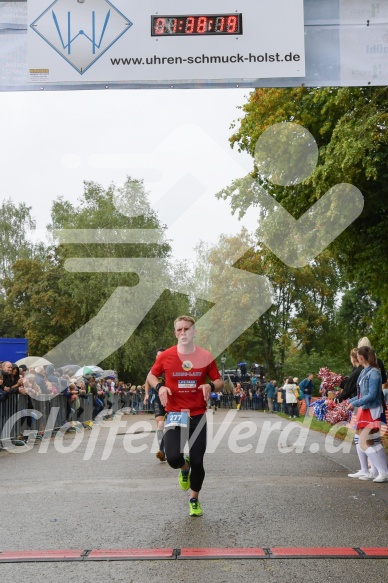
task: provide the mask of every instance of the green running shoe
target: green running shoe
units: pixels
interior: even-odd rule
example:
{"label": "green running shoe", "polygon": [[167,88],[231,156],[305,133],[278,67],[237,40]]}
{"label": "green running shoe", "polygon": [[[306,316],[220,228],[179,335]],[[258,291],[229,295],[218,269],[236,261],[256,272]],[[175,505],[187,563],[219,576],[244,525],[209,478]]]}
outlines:
{"label": "green running shoe", "polygon": [[203,513],[199,502],[198,499],[195,498],[191,498],[189,502],[190,513],[190,516],[202,516]]}
{"label": "green running shoe", "polygon": [[[190,487],[190,466],[188,471],[183,472],[182,469],[179,474],[179,484],[182,490],[188,490]],[[190,460],[186,456],[185,461],[190,465]]]}

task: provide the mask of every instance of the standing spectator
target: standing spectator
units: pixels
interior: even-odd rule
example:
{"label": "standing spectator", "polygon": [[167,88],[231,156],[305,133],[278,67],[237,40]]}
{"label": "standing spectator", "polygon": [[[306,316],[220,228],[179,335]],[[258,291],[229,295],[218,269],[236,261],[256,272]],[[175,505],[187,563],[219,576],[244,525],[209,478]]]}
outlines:
{"label": "standing spectator", "polygon": [[[376,356],[377,368],[380,370],[382,379],[382,383],[383,385],[388,382],[387,381],[387,375],[383,361],[379,358]],[[368,347],[373,350],[373,348],[370,341],[367,337],[364,337],[359,340],[358,344],[358,348],[363,347]]]}
{"label": "standing spectator", "polygon": [[8,395],[7,394],[3,387],[3,381],[4,381],[2,372],[0,372],[0,404],[6,400]]}
{"label": "standing spectator", "polygon": [[275,393],[273,403],[273,409],[275,413],[279,411],[277,410],[281,410],[278,407],[277,399],[278,389],[278,385],[276,379],[275,381],[274,379],[273,384],[275,388]]}
{"label": "standing spectator", "polygon": [[[376,356],[377,367],[381,374],[382,380],[382,387],[387,383],[387,375],[383,361]],[[368,338],[364,336],[358,343],[358,348],[365,346],[370,347],[373,351],[373,348]],[[383,411],[381,416],[381,420],[383,423],[387,423],[385,412],[385,405],[383,392],[381,389],[381,402],[383,406]]]}
{"label": "standing spectator", "polygon": [[283,405],[283,414],[284,412],[287,416],[288,414],[288,408],[286,400],[286,393],[285,386],[287,383],[288,378],[284,378],[283,381],[283,385],[281,389]]}
{"label": "standing spectator", "polygon": [[[11,370],[11,374],[12,384],[11,388],[16,388],[22,385],[22,376],[20,375],[19,368],[17,364],[12,364]],[[21,381],[19,384],[19,379],[21,379]]]}
{"label": "standing spectator", "polygon": [[314,376],[311,372],[305,379],[301,381],[299,387],[303,394],[306,405],[306,411],[304,415],[309,416],[309,409],[311,401],[312,393],[313,393],[314,385],[313,380]]}
{"label": "standing spectator", "polygon": [[244,388],[242,388],[241,393],[241,397],[240,401],[241,405],[241,409],[243,409],[247,410],[248,408],[248,399],[247,390]]}
{"label": "standing spectator", "polygon": [[103,392],[100,386],[97,385],[95,376],[89,376],[87,379],[87,391],[92,394],[93,402],[93,406],[92,419],[94,422],[98,415],[102,412],[104,408],[103,397]]}
{"label": "standing spectator", "polygon": [[50,364],[46,366],[45,372],[47,380],[56,386],[58,390],[60,390],[60,386],[59,377],[55,374],[54,370],[54,366]]}
{"label": "standing spectator", "polygon": [[350,353],[350,360],[353,366],[353,368],[349,376],[345,378],[341,385],[341,390],[337,395],[337,399],[340,403],[345,400],[355,397],[357,394],[357,385],[358,379],[363,369],[361,365],[358,360],[358,356],[357,349],[353,348]]}
{"label": "standing spectator", "polygon": [[282,412],[283,410],[283,392],[281,387],[277,387],[277,412]]}
{"label": "standing spectator", "polygon": [[27,372],[27,366],[23,364],[22,363],[19,367],[19,373],[21,377],[24,377]]}
{"label": "standing spectator", "polygon": [[256,390],[253,394],[253,409],[258,411],[259,407],[260,394],[259,390]]}
{"label": "standing spectator", "polygon": [[265,384],[263,387],[263,384],[260,384],[256,394],[258,394],[258,408],[264,411],[266,408],[266,401],[265,388]]}
{"label": "standing spectator", "polygon": [[238,410],[240,410],[241,404],[241,400],[242,392],[241,383],[239,382],[237,382],[234,391],[234,396],[237,409]]}
{"label": "standing spectator", "polygon": [[299,416],[303,401],[304,401],[304,396],[303,392],[300,388],[299,383],[299,378],[294,376],[293,381],[296,386],[297,404],[298,416]]}
{"label": "standing spectator", "polygon": [[35,372],[36,378],[35,383],[40,387],[42,394],[47,394],[50,392],[47,386],[45,376],[45,372],[44,367],[39,366],[35,368]]}
{"label": "standing spectator", "polygon": [[218,393],[217,391],[213,391],[211,392],[210,393],[210,405],[213,415],[217,409],[218,399]]}
{"label": "standing spectator", "polygon": [[[350,399],[348,407],[351,410],[358,406],[356,418],[357,423],[356,434],[361,436],[366,434],[366,448],[362,447],[364,444],[358,444],[357,453],[360,451],[369,458],[372,468],[369,472],[367,462],[364,457],[359,455],[361,466],[361,470],[357,472],[359,479],[373,479],[374,482],[388,482],[388,471],[387,460],[385,450],[381,442],[381,436],[379,431],[381,424],[380,418],[382,413],[381,394],[381,373],[379,369],[375,353],[372,349],[366,346],[363,346],[358,349],[358,361],[364,367],[358,380],[358,396]],[[350,477],[356,477],[351,474]]]}
{"label": "standing spectator", "polygon": [[274,382],[276,381],[270,381],[266,383],[265,389],[265,393],[267,398],[268,406],[268,411],[273,413],[274,412],[274,399],[277,391]]}
{"label": "standing spectator", "polygon": [[[11,362],[6,361],[2,363],[3,385],[3,390],[9,394],[14,394],[25,393],[23,385],[23,378],[17,376],[17,380],[15,381],[16,376],[12,374],[13,367]],[[19,368],[16,366],[17,370]]]}
{"label": "standing spectator", "polygon": [[247,363],[241,363],[240,366],[241,374],[243,383],[246,379],[247,371],[246,364]]}
{"label": "standing spectator", "polygon": [[293,381],[293,377],[288,377],[288,378],[284,386],[285,391],[286,395],[286,400],[288,412],[290,418],[295,418],[298,416],[297,397],[298,393],[296,384]]}

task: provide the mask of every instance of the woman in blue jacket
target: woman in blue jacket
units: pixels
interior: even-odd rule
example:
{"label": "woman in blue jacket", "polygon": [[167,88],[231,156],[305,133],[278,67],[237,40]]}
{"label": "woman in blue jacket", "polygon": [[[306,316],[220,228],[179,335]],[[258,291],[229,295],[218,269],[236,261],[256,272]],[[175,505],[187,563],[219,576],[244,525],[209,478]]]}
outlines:
{"label": "woman in blue jacket", "polygon": [[[375,353],[372,349],[366,346],[363,346],[358,349],[358,361],[364,367],[358,379],[358,395],[349,400],[348,408],[352,411],[355,407],[359,407],[356,417],[356,435],[366,435],[366,447],[365,452],[371,463],[372,471],[368,472],[367,467],[362,467],[361,472],[360,479],[373,479],[374,482],[388,482],[388,468],[385,450],[381,442],[380,430],[380,419],[382,411],[382,403],[381,399],[382,385],[381,374],[379,370]],[[378,474],[374,473],[374,468],[377,470]],[[358,448],[364,449],[359,444]]]}

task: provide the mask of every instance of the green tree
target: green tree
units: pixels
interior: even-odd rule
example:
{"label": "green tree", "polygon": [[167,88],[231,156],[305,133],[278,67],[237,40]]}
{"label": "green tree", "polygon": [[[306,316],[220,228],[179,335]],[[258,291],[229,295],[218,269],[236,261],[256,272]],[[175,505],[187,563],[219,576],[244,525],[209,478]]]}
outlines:
{"label": "green tree", "polygon": [[[185,271],[183,266],[172,262],[170,256],[170,248],[156,214],[151,210],[142,181],[129,178],[120,189],[113,185],[106,189],[93,182],[86,182],[83,195],[75,206],[60,197],[53,203],[52,222],[49,228],[53,245],[32,259],[28,254],[34,251],[26,239],[26,258],[14,260],[17,255],[8,257],[7,275],[4,279],[5,297],[0,299],[3,336],[27,336],[30,353],[42,356],[50,352],[55,364],[100,364],[103,368],[116,369],[122,378],[138,383],[143,383],[148,369],[154,361],[156,347],[174,345],[173,322],[179,314],[191,312],[192,300],[188,296],[174,291],[173,281],[178,275],[181,282]],[[118,343],[117,349],[101,362],[80,362],[84,343],[107,343],[122,331],[128,317],[132,318],[135,307],[126,301],[105,319],[95,337],[85,331],[85,326],[104,311],[102,309],[117,291],[136,287],[144,278],[147,283],[141,288],[148,301],[148,312],[129,339]],[[103,270],[72,270],[71,261],[78,260],[107,261]],[[132,270],[130,265],[118,270],[113,262],[127,259],[136,261]],[[66,362],[55,361],[55,354],[66,343]],[[94,242],[82,241],[83,230],[93,230]],[[68,236],[65,242],[59,240],[65,231]],[[147,229],[153,234],[150,242]]]}
{"label": "green tree", "polygon": [[[238,277],[224,268],[231,265],[246,272],[257,274],[268,279],[273,289],[273,302],[271,307],[240,336],[228,349],[228,359],[232,358],[236,364],[241,359],[264,364],[269,375],[275,376],[283,366],[286,356],[291,348],[297,346],[299,351],[304,351],[307,355],[314,349],[321,350],[328,344],[335,343],[332,326],[335,312],[335,298],[340,285],[340,278],[336,264],[328,252],[323,253],[313,264],[301,269],[293,269],[286,266],[264,246],[255,244],[254,239],[243,230],[239,236],[231,237],[222,236],[217,246],[201,246],[197,264],[196,277],[200,276],[207,287],[207,295],[216,299],[221,297],[226,287],[230,292],[230,304],[224,314],[223,321],[215,323],[224,335],[234,309],[239,313],[247,307],[242,305],[240,296],[234,297],[239,282]],[[241,247],[250,249],[241,256]]]}
{"label": "green tree", "polygon": [[11,199],[7,199],[2,202],[0,208],[0,282],[9,275],[11,267],[16,260],[21,259],[27,259],[31,258],[35,255],[43,254],[41,246],[33,243],[31,239],[31,235],[36,225],[35,221],[31,216],[31,208],[23,203],[17,204],[13,203]]}
{"label": "green tree", "polygon": [[337,324],[342,333],[344,339],[348,350],[356,346],[359,338],[366,336],[374,336],[373,329],[374,314],[381,303],[378,298],[374,298],[369,292],[368,285],[362,283],[350,286],[345,290],[336,316]]}
{"label": "green tree", "polygon": [[[150,206],[142,181],[129,178],[120,189],[113,185],[106,189],[94,182],[86,182],[83,195],[76,206],[60,198],[53,204],[51,231],[55,242],[61,230],[66,229],[70,235],[68,242],[57,245],[56,251],[60,264],[64,266],[62,273],[62,283],[70,292],[79,314],[79,322],[67,334],[79,332],[73,346],[66,346],[75,362],[86,342],[91,353],[94,343],[97,351],[101,342],[101,328],[106,342],[116,341],[122,334],[127,320],[136,317],[135,308],[127,299],[114,313],[102,310],[115,294],[143,284],[144,300],[148,312],[128,341],[118,344],[116,351],[99,363],[79,363],[84,364],[99,364],[104,368],[114,368],[133,382],[143,382],[148,368],[153,359],[157,347],[174,343],[172,320],[183,311],[187,311],[190,304],[187,296],[166,290],[174,289],[171,278],[174,270],[170,260],[170,247],[164,236],[164,230]],[[72,271],[69,266],[77,259],[88,259],[91,266],[96,265],[96,269],[86,267],[84,271]],[[99,334],[83,333],[83,327],[99,315]],[[83,242],[75,236],[81,230],[92,230],[96,236],[94,242]],[[124,261],[133,259],[137,261],[136,268],[117,267],[117,260]],[[154,242],[149,242],[146,230],[159,233]],[[126,235],[130,236],[129,231],[140,234],[131,242]],[[101,260],[106,262],[100,271]]]}
{"label": "green tree", "polygon": [[65,286],[62,277],[63,271],[50,254],[45,260],[31,259],[19,259],[13,264],[10,276],[4,279],[6,298],[4,305],[4,320],[7,324],[8,330],[6,336],[15,337],[26,336],[29,341],[29,353],[35,355],[43,355],[54,346],[60,342],[76,324],[79,316],[78,307],[73,298],[70,289]]}
{"label": "green tree", "polygon": [[[370,312],[371,302],[366,307],[365,319],[369,321],[368,327],[378,336],[375,347],[381,355],[384,349],[383,334],[377,335],[376,330],[382,327],[382,316],[388,312],[388,285],[387,268],[388,242],[385,232],[388,209],[387,182],[388,155],[387,140],[387,87],[335,88],[323,88],[319,89],[300,87],[287,89],[256,89],[242,108],[244,114],[230,140],[232,145],[251,154],[254,159],[257,141],[266,129],[275,123],[292,122],[302,125],[315,137],[319,153],[317,166],[314,172],[301,183],[290,186],[277,186],[267,179],[261,166],[254,161],[251,175],[235,181],[220,192],[218,196],[229,200],[233,211],[242,216],[252,204],[260,204],[260,186],[264,188],[296,218],[300,217],[325,193],[336,184],[349,183],[359,188],[364,197],[365,205],[361,216],[331,244],[329,249],[350,289],[364,289],[365,297],[371,297],[376,304],[372,318]],[[306,315],[302,314],[301,323],[306,322]],[[265,216],[266,212],[262,207],[260,216]],[[349,297],[345,292],[344,301],[348,302]],[[358,329],[352,327],[352,334]],[[349,343],[349,337],[343,346]]]}

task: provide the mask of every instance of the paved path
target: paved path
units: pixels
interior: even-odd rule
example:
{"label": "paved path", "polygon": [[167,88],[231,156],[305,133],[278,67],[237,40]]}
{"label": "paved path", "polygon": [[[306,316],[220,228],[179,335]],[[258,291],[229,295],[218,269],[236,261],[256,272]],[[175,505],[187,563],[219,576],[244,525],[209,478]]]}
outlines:
{"label": "paved path", "polygon": [[[0,551],[65,549],[84,549],[250,547],[388,547],[388,484],[376,484],[348,478],[346,473],[359,467],[353,446],[347,454],[343,450],[346,443],[328,440],[326,436],[309,430],[301,436],[301,425],[271,414],[232,410],[209,415],[210,451],[205,458],[207,475],[201,498],[205,516],[195,519],[188,517],[188,494],[179,490],[176,471],[157,461],[152,450],[155,446],[154,422],[150,415],[126,416],[121,419],[103,423],[99,429],[36,445],[29,451],[19,447],[12,453],[0,452],[2,510]],[[388,559],[224,559],[213,561],[200,560],[33,563],[0,563],[0,575],[3,582],[36,580],[42,576],[47,581],[69,582],[126,581],[159,583],[192,581],[235,582],[238,577],[242,582],[343,581],[386,581]]]}

